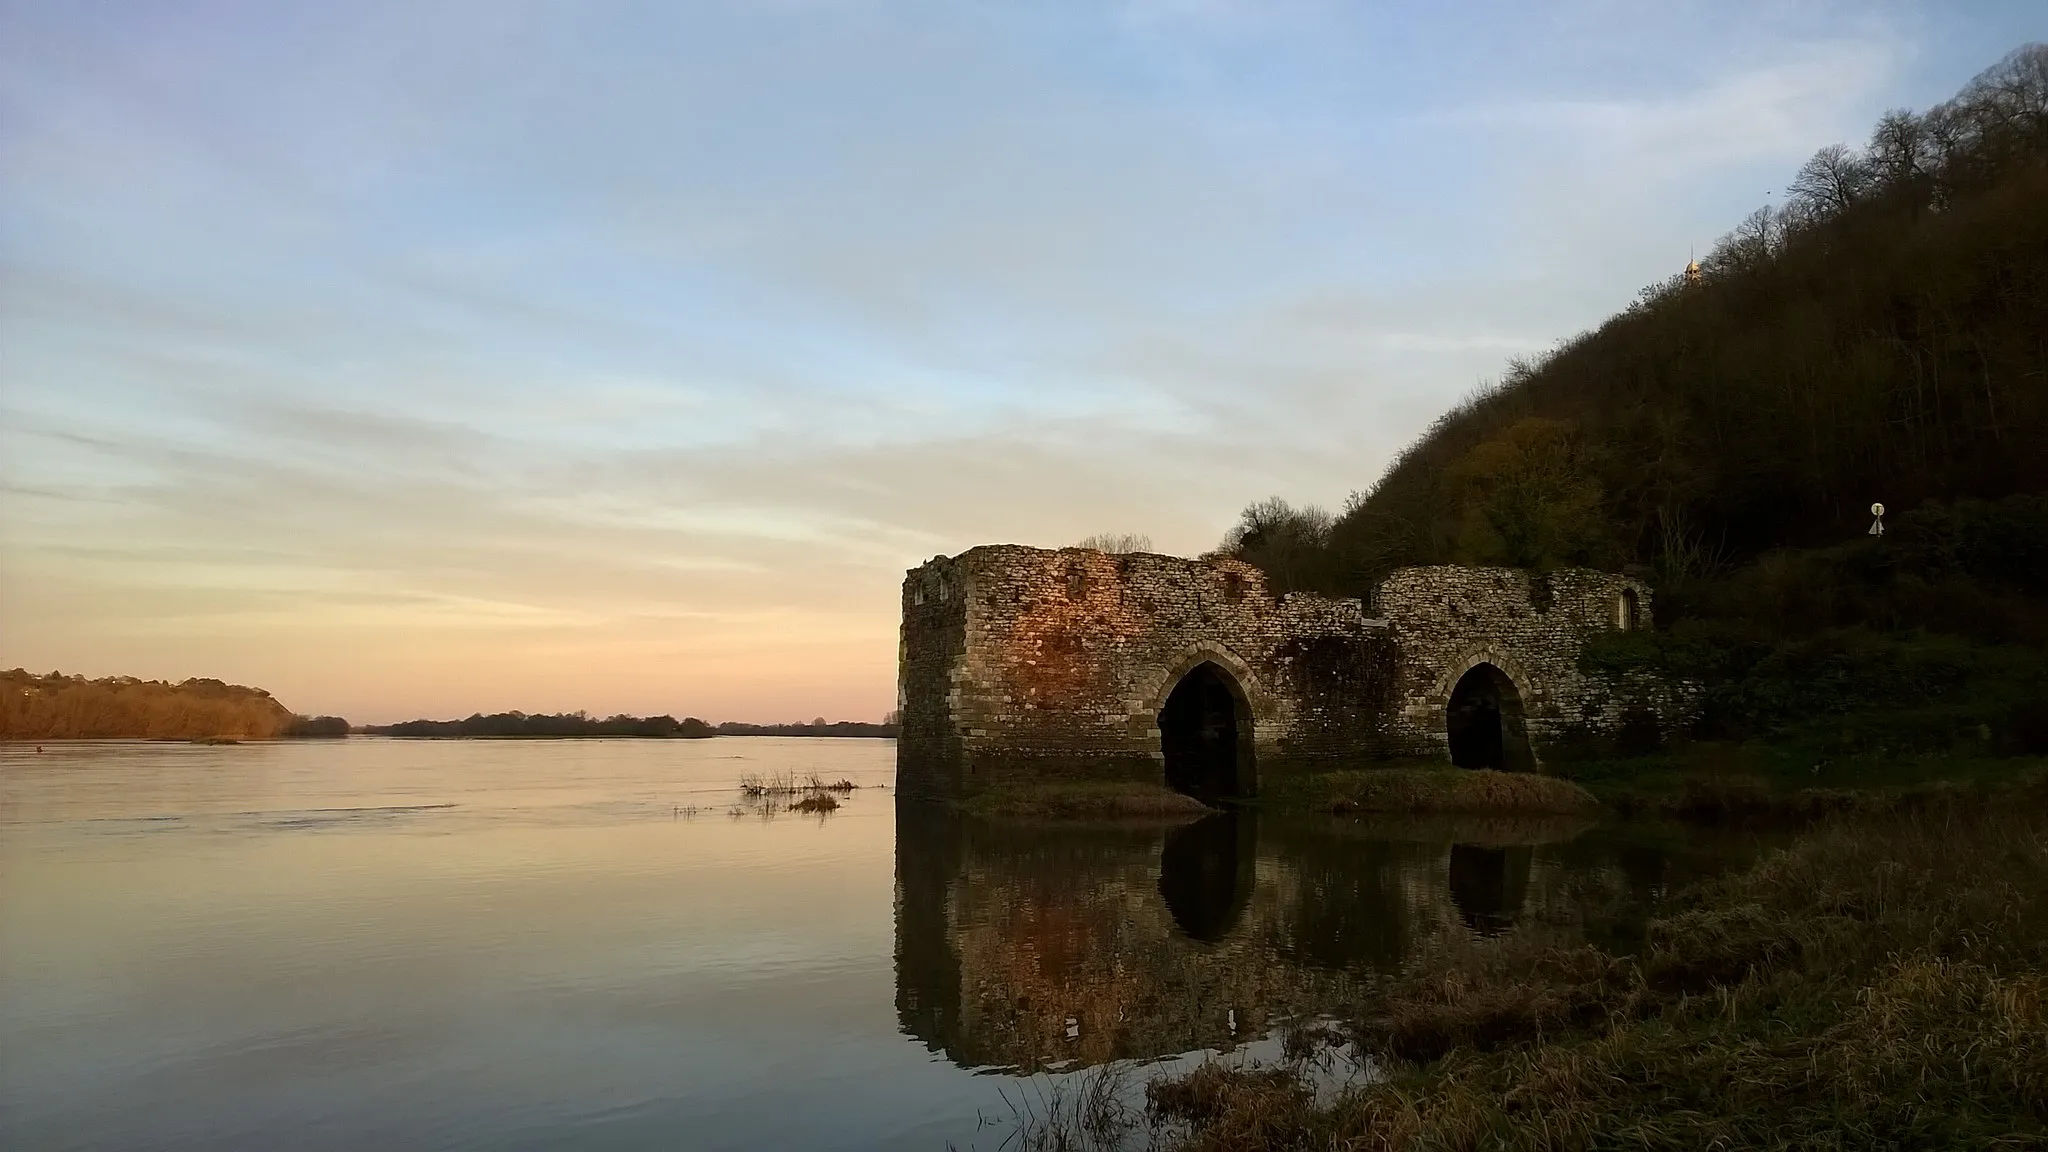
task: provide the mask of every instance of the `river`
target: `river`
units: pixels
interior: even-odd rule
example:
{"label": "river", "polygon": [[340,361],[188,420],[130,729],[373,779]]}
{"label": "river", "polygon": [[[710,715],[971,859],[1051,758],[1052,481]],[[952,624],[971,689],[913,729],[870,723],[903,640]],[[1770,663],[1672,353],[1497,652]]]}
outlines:
{"label": "river", "polygon": [[[1019,1120],[1093,1067],[1270,1057],[1284,1023],[1343,1014],[1375,977],[1430,949],[1550,940],[1633,947],[1649,914],[1679,886],[1749,856],[1749,842],[1555,821],[1385,822],[1219,817],[1186,827],[1103,830],[993,827],[894,801],[892,741],[758,737],[686,741],[408,741],[358,737],[335,741],[216,746],[123,742],[0,746],[0,1148],[41,1149],[995,1149],[1016,1138]],[[862,785],[823,816],[763,811],[735,789],[743,774],[788,772]]]}

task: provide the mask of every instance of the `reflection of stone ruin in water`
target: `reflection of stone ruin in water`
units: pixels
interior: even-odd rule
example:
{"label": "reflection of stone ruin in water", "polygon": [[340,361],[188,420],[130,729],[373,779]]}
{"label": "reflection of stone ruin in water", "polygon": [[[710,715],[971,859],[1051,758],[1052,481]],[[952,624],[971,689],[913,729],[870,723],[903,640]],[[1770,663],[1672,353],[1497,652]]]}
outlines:
{"label": "reflection of stone ruin in water", "polygon": [[[1475,843],[1461,853],[1443,827],[1421,840],[1381,839],[1384,830],[1338,822],[1285,822],[1239,814],[1166,830],[991,825],[906,801],[898,806],[897,1007],[903,1029],[964,1066],[1032,1070],[1232,1047],[1265,1034],[1288,1016],[1348,1015],[1376,977],[1447,941],[1491,947],[1503,935],[1571,942],[1584,938],[1585,909],[1606,917],[1629,899],[1629,879],[1598,854],[1571,861],[1564,845]],[[1499,837],[1498,826],[1472,838]]]}

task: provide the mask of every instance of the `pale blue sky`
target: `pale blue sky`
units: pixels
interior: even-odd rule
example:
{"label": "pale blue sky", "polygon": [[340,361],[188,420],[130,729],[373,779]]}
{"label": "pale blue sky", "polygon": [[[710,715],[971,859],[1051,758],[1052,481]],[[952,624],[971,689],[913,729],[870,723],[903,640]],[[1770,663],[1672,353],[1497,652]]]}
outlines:
{"label": "pale blue sky", "polygon": [[1599,3],[1381,6],[1216,0],[1024,5],[797,0],[731,4],[463,3],[0,3],[0,666],[259,682],[297,708],[372,720],[506,708],[677,711],[718,718],[875,717],[893,704],[897,585],[904,567],[985,541],[1067,544],[1095,530],[1144,531],[1169,552],[1212,547],[1244,503],[1271,494],[1337,505],[1473,384],[1610,314],[1768,199],[1817,146],[1860,139],[1886,107],[1930,105],[2048,25],[2039,3]]}

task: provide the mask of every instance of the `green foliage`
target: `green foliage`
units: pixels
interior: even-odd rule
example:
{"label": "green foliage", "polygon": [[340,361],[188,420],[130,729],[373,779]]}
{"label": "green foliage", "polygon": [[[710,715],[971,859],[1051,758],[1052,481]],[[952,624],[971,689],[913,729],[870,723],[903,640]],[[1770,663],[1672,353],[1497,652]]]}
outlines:
{"label": "green foliage", "polygon": [[1455,517],[1447,554],[1456,563],[1511,566],[1542,570],[1566,564],[1599,563],[1605,556],[1601,490],[1585,446],[1569,422],[1530,416],[1507,427],[1499,435],[1478,444],[1451,465],[1445,479]]}

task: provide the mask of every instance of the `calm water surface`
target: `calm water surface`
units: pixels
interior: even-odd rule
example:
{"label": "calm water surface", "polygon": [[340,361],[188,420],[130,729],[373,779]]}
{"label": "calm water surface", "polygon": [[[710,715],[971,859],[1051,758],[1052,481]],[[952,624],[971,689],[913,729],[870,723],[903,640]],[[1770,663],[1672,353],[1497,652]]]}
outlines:
{"label": "calm water surface", "polygon": [[[11,1149],[999,1148],[1016,1134],[1012,1104],[1104,1062],[1262,1057],[1283,1021],[1344,1012],[1376,976],[1437,945],[1494,946],[1534,935],[1628,947],[1668,891],[1751,854],[1740,838],[1679,842],[1567,823],[1361,823],[1219,817],[1177,829],[1071,830],[990,827],[895,803],[893,742],[781,738],[686,741],[423,742],[354,738],[345,741],[221,747],[136,743],[0,746],[0,1147]],[[849,778],[865,787],[825,818],[735,810],[742,773],[785,771]]]}

